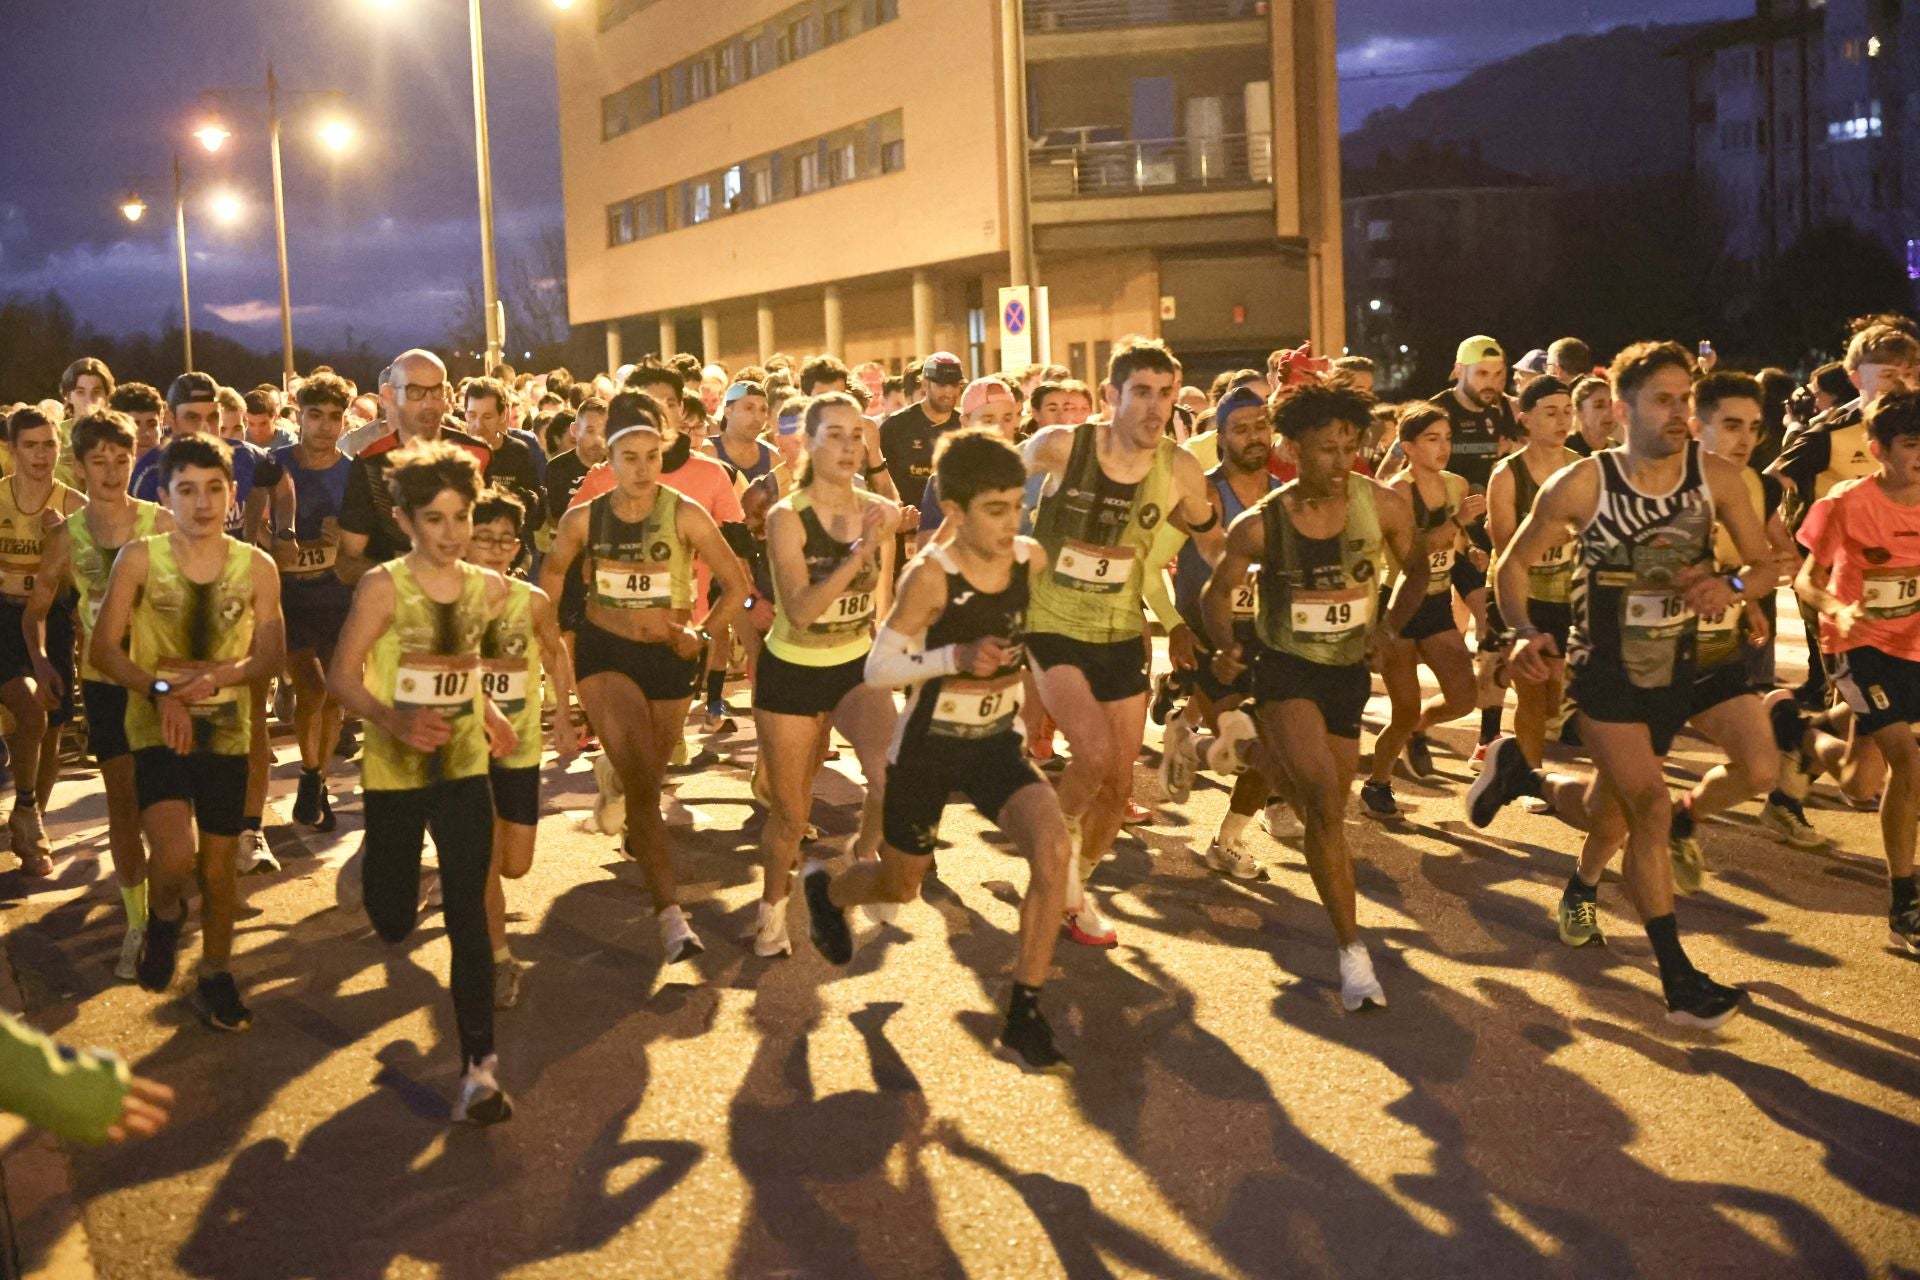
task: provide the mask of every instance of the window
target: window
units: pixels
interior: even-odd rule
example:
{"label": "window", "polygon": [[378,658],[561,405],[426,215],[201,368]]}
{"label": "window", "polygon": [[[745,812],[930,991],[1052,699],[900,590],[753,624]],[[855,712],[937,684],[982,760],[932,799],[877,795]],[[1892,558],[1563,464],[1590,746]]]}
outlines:
{"label": "window", "polygon": [[689,94],[689,66],[683,63],[675,66],[669,70],[669,111],[675,111],[685,108],[691,101]]}
{"label": "window", "polygon": [[1907,275],[1910,280],[1920,281],[1920,239],[1909,239],[1905,242]]}
{"label": "window", "polygon": [[723,206],[727,212],[732,213],[752,206],[744,199],[745,183],[744,165],[735,165],[724,172],[723,179]]}
{"label": "window", "polygon": [[838,43],[848,35],[848,10],[844,7],[831,10],[823,17],[823,45],[830,46]]}
{"label": "window", "polygon": [[1366,235],[1369,242],[1380,242],[1390,239],[1392,234],[1392,222],[1387,219],[1374,219],[1367,222]]}
{"label": "window", "polygon": [[903,169],[905,165],[904,141],[896,139],[883,144],[881,148],[881,173],[892,173]]}
{"label": "window", "polygon": [[609,207],[609,223],[608,232],[609,244],[615,246],[629,243],[635,238],[633,223],[633,205],[629,202],[621,202]]}
{"label": "window", "polygon": [[735,40],[722,48],[720,52],[720,86],[725,87],[732,87],[747,80],[745,46],[743,41]]}
{"label": "window", "polygon": [[820,189],[823,185],[820,174],[820,154],[818,150],[811,149],[800,154],[798,158],[798,194],[803,195],[812,193]]}
{"label": "window", "polygon": [[626,106],[626,96],[623,92],[607,96],[602,101],[603,120],[602,118],[603,139],[613,137],[628,130]]}
{"label": "window", "polygon": [[690,74],[691,85],[690,100],[697,103],[715,93],[714,64],[711,57],[703,57],[695,60],[691,65]]}
{"label": "window", "polygon": [[775,197],[772,168],[770,162],[760,162],[749,171],[749,196],[752,206],[757,207],[772,203]]}
{"label": "window", "polygon": [[820,28],[820,21],[817,15],[810,14],[792,23],[789,28],[789,35],[793,58],[797,59],[815,52],[821,47]]}
{"label": "window", "polygon": [[854,180],[858,176],[856,167],[857,151],[855,144],[848,142],[834,146],[828,153],[828,166],[829,182],[833,185],[841,185]]}

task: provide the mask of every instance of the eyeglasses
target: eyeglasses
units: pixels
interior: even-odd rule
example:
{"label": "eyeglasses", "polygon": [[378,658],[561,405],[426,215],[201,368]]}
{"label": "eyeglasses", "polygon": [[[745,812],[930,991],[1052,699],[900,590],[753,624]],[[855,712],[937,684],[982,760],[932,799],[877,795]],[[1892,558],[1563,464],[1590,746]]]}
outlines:
{"label": "eyeglasses", "polygon": [[447,392],[446,382],[431,385],[407,384],[400,387],[407,402],[418,403],[430,399],[443,400]]}
{"label": "eyeglasses", "polygon": [[472,535],[471,543],[480,546],[501,548],[520,546],[520,539],[515,535],[510,534],[504,535],[488,533]]}

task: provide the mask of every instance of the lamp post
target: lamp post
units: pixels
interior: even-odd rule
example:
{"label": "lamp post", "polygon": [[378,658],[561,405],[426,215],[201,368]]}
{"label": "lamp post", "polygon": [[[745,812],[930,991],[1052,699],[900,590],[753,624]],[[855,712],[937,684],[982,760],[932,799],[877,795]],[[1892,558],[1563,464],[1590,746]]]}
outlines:
{"label": "lamp post", "polygon": [[[296,372],[292,326],[281,139],[280,87],[270,59],[266,69],[265,93],[268,116],[268,134],[274,218],[283,361],[283,387],[290,386]],[[353,128],[336,115],[323,123],[317,132],[324,145],[337,155],[353,142]],[[216,119],[210,118],[193,134],[209,152],[216,152],[232,134]],[[258,91],[253,90],[221,90],[202,95],[207,98]],[[337,99],[340,95],[331,91],[297,91]]]}
{"label": "lamp post", "polygon": [[[173,154],[171,174],[181,297],[184,371],[193,371],[190,301],[183,178],[178,151]],[[146,201],[135,191],[130,191],[120,201],[119,210],[130,223],[138,223],[147,210]]]}

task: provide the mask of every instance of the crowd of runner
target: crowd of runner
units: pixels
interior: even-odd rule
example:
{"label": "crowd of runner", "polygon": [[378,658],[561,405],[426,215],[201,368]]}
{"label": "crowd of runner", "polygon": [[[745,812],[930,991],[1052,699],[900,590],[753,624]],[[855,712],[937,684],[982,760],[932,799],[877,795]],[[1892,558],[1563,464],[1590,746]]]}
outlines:
{"label": "crowd of runner", "polygon": [[[445,913],[462,1076],[453,1119],[487,1125],[512,1115],[495,1052],[495,1017],[519,997],[502,887],[534,861],[543,769],[592,756],[596,823],[641,870],[666,965],[704,950],[681,905],[661,794],[669,772],[752,716],[763,888],[749,947],[765,958],[791,954],[790,921],[829,963],[850,962],[859,913],[881,923],[918,896],[950,800],[965,798],[1031,863],[999,1053],[1030,1071],[1068,1070],[1041,1005],[1057,942],[1114,947],[1098,872],[1137,805],[1134,764],[1157,755],[1159,801],[1183,806],[1202,770],[1232,789],[1203,859],[1242,880],[1263,875],[1253,823],[1301,845],[1330,925],[1343,1007],[1386,1007],[1358,918],[1346,823],[1376,676],[1391,706],[1361,783],[1359,813],[1396,822],[1395,769],[1433,781],[1436,725],[1477,721],[1476,777],[1457,799],[1476,828],[1515,801],[1584,840],[1552,927],[1567,947],[1603,945],[1596,888],[1614,857],[1651,943],[1670,1020],[1713,1029],[1738,1012],[1745,993],[1698,970],[1681,944],[1674,901],[1703,883],[1702,819],[1752,799],[1784,842],[1821,848],[1802,802],[1818,775],[1881,816],[1893,944],[1920,954],[1914,870],[1920,705],[1920,338],[1902,316],[1855,323],[1842,361],[1809,380],[1734,372],[1673,342],[1637,342],[1602,367],[1571,337],[1513,363],[1491,337],[1460,343],[1452,384],[1427,401],[1380,403],[1368,360],[1287,350],[1197,388],[1161,342],[1123,340],[1097,388],[1050,366],[969,381],[958,357],[939,351],[895,374],[821,355],[728,371],[681,354],[582,378],[501,369],[456,383],[430,351],[404,352],[365,390],[328,369],[243,394],[191,371],[160,392],[84,357],[65,370],[60,399],[10,408],[0,486],[0,696],[14,800],[6,828],[25,876],[55,872],[44,816],[67,725],[80,723],[106,792],[110,853],[127,926],[115,976],[167,994],[191,910],[201,939],[187,997],[207,1027],[233,1033],[253,1023],[230,961],[240,876],[280,870],[260,833],[270,775],[269,716],[292,726],[301,763],[292,822],[331,831],[335,795],[359,787],[366,834],[337,879],[338,901],[397,943],[432,903]],[[0,1022],[0,1102],[91,1139],[152,1129],[166,1098],[109,1056],[69,1054]],[[815,781],[839,742],[865,783],[857,832],[841,850],[811,825]],[[1811,671],[1797,689],[1775,687],[1776,586],[1789,582],[1808,629]],[[1661,763],[1684,726],[1725,757],[1676,797]]]}

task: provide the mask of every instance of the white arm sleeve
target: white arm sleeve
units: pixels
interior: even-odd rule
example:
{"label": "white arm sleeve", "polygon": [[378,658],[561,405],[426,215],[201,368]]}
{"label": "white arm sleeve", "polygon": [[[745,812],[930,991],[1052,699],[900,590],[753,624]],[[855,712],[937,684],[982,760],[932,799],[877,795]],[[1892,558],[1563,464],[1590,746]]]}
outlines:
{"label": "white arm sleeve", "polygon": [[948,645],[929,652],[925,651],[923,639],[911,638],[884,626],[877,633],[866,661],[864,675],[867,684],[883,688],[904,687],[937,677],[956,674],[957,669],[956,646]]}

